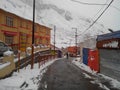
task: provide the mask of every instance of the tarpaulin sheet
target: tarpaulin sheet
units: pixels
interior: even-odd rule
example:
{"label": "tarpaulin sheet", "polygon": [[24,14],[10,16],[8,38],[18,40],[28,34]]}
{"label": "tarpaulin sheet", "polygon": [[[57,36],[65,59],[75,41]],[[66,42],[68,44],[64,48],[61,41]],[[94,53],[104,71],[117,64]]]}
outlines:
{"label": "tarpaulin sheet", "polygon": [[88,63],[88,55],[89,49],[87,48],[83,48],[83,63],[87,65]]}

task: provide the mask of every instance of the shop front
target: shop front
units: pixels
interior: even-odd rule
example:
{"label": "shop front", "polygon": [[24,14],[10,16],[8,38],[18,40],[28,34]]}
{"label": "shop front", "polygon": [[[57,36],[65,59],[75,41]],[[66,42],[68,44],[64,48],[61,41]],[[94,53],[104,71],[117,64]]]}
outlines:
{"label": "shop front", "polygon": [[99,49],[100,59],[100,72],[111,77],[116,79],[120,81],[120,77],[119,79],[120,73],[120,31],[115,32],[102,35],[99,35],[97,38],[97,48]]}

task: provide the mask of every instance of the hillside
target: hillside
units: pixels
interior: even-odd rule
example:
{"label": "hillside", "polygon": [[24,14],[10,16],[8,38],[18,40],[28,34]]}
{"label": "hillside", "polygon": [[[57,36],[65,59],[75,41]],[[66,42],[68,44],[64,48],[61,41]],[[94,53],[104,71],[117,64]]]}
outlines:
{"label": "hillside", "polygon": [[[83,40],[92,36],[98,35],[101,34],[108,32],[108,30],[104,27],[105,26],[99,23],[96,23],[91,29],[84,34],[81,33],[93,22],[93,20],[89,18],[84,17],[86,16],[81,16],[71,11],[67,7],[67,6],[63,8],[58,5],[54,4],[56,3],[51,1],[53,0],[36,0],[36,22],[37,22],[46,26],[48,26],[52,28],[52,30],[55,25],[56,27],[56,45],[59,47],[71,45],[74,45],[75,41],[75,30],[71,28],[76,27],[78,30],[78,41],[83,41]],[[1,0],[0,7],[1,8],[7,11],[11,12],[24,18],[32,20],[32,0],[15,0],[17,1],[9,0]],[[53,30],[50,31],[52,31],[51,38],[51,43],[53,43],[54,36]],[[69,0],[65,1],[69,3],[72,5]]]}

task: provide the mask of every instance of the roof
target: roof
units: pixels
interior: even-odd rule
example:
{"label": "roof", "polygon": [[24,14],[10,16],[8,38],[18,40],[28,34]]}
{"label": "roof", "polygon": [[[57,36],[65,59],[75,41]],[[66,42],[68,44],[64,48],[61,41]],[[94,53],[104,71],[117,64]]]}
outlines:
{"label": "roof", "polygon": [[[31,21],[32,23],[32,21],[29,17],[29,19],[21,16],[12,12],[8,11],[4,9],[0,8],[1,11],[8,13],[15,16],[25,20]],[[35,21],[36,24],[41,25],[41,26],[49,29],[49,30],[53,29],[48,26],[42,23],[38,22]]]}
{"label": "roof", "polygon": [[97,37],[97,41],[99,41],[111,39],[116,38],[120,38],[120,31],[116,31],[112,33],[102,34],[104,35],[98,35]]}

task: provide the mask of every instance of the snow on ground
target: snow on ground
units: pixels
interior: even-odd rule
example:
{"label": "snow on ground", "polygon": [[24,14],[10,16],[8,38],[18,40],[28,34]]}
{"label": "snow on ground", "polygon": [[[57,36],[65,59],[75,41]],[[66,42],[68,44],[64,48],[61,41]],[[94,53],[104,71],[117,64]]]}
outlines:
{"label": "snow on ground", "polygon": [[0,69],[2,69],[7,66],[10,65],[10,62],[6,62],[4,63],[0,63]]}
{"label": "snow on ground", "polygon": [[[57,60],[51,60],[44,64],[42,64],[40,68],[38,68],[38,64],[34,64],[34,69],[31,69],[31,66],[29,65],[26,67],[22,69],[20,69],[20,72],[14,72],[11,77],[9,77],[5,79],[1,79],[0,82],[0,90],[22,90],[20,89],[27,90],[37,90],[37,89],[39,85],[39,79],[40,81],[44,72],[45,74],[45,70],[46,71],[48,66],[50,65],[55,61]],[[22,86],[24,82],[24,86],[22,88]]]}
{"label": "snow on ground", "polygon": [[[96,72],[91,70],[89,66],[87,66],[84,64],[82,62],[80,58],[77,58],[71,62],[80,68],[84,71],[86,72],[83,72],[83,73],[85,77],[85,78],[90,79],[92,80],[90,82],[94,84],[98,84],[99,86],[100,87],[106,90],[112,90],[109,88],[115,88],[115,90],[120,90],[120,82],[115,79],[112,78],[104,75],[100,73],[96,73]],[[107,85],[108,84],[110,85]]]}

